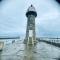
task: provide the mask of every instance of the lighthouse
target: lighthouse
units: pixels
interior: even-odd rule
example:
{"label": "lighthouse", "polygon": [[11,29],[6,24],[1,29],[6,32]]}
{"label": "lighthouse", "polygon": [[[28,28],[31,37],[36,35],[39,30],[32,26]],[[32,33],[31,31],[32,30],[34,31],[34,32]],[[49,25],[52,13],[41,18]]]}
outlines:
{"label": "lighthouse", "polygon": [[35,18],[37,17],[37,13],[34,6],[32,4],[28,9],[26,13],[27,21],[26,34],[25,38],[24,43],[31,44],[37,43],[36,42],[36,37],[35,24]]}

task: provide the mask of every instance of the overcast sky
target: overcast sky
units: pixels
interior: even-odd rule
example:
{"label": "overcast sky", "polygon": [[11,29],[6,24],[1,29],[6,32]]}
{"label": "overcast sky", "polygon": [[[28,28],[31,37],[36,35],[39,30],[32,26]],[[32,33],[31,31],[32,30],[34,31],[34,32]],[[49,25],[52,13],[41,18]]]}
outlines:
{"label": "overcast sky", "polygon": [[11,35],[17,35],[17,34],[21,36],[21,37],[24,36],[25,36],[26,32],[27,17],[25,15],[28,8],[31,4],[34,6],[37,12],[37,16],[35,22],[36,20],[36,35],[40,37],[40,36],[55,37],[59,36],[60,38],[60,7],[58,3],[53,0],[5,0],[1,2],[0,5],[0,36],[9,35],[13,36]]}

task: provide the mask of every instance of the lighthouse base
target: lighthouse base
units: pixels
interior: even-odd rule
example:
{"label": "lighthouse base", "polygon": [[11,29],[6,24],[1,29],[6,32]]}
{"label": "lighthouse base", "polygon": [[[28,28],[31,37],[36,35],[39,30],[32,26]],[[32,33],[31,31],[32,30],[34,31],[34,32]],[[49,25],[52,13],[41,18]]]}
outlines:
{"label": "lighthouse base", "polygon": [[27,38],[29,39],[24,39],[24,44],[33,45],[37,43],[37,41],[35,39],[34,41],[32,37]]}

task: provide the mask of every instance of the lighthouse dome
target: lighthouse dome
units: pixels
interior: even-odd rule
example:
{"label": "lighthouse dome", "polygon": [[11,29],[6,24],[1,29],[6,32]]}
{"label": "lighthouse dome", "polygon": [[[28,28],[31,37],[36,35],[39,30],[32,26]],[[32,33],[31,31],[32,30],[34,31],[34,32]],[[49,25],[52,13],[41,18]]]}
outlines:
{"label": "lighthouse dome", "polygon": [[32,5],[28,8],[27,12],[30,11],[36,11],[34,6]]}
{"label": "lighthouse dome", "polygon": [[37,14],[37,13],[34,6],[32,4],[28,9],[26,13],[27,18],[29,15],[34,15],[36,18]]}

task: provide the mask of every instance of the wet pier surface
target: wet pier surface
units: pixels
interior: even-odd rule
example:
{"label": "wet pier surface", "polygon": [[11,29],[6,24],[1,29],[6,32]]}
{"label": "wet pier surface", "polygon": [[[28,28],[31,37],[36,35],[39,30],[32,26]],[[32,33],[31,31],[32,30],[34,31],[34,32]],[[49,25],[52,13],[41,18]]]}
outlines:
{"label": "wet pier surface", "polygon": [[7,44],[4,48],[2,52],[0,52],[0,60],[60,60],[60,48],[54,46],[43,42],[38,42],[35,46],[31,45],[26,45],[22,43],[24,42],[18,41],[12,44]]}

